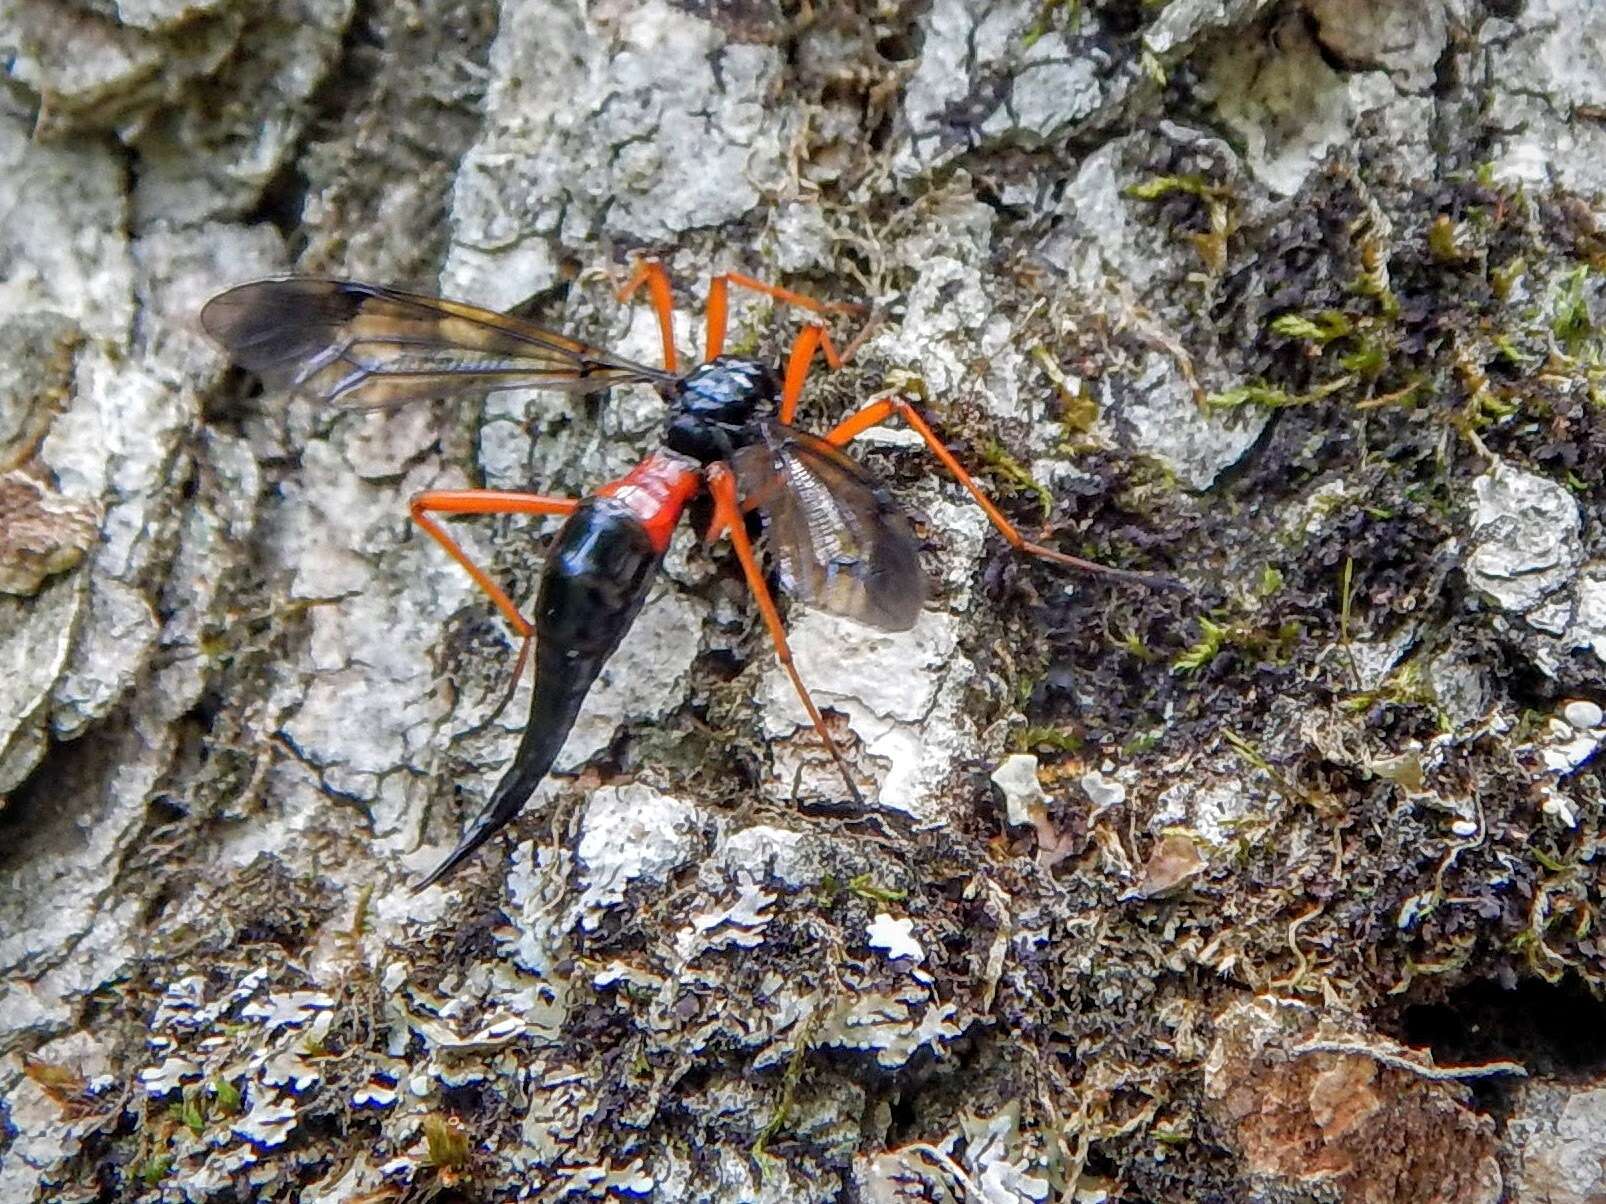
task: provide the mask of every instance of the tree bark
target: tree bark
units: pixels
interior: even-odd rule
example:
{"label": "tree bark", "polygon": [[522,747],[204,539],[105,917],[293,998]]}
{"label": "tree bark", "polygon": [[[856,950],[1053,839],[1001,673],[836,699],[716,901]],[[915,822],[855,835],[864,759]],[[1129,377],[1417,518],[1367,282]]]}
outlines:
{"label": "tree bark", "polygon": [[[939,0],[852,5],[524,0],[15,0],[0,19],[0,667],[0,1200],[394,1199],[1587,1201],[1606,1193],[1598,749],[1606,690],[1605,13],[1583,1]],[[516,746],[528,685],[498,714],[517,646],[483,595],[406,517],[412,493],[477,485],[582,495],[658,444],[665,403],[645,388],[586,401],[529,391],[356,415],[259,390],[199,333],[200,304],[232,283],[285,271],[388,282],[520,314],[653,363],[657,321],[612,293],[641,254],[660,256],[676,280],[681,355],[701,350],[705,281],[734,270],[877,312],[850,365],[811,380],[798,424],[821,431],[872,396],[912,399],[1027,536],[1108,565],[1176,576],[1184,590],[1150,589],[1015,556],[909,431],[869,435],[857,452],[917,518],[933,595],[912,630],[890,635],[791,605],[791,646],[869,796],[854,808],[766,642],[730,556],[681,535],[639,620],[592,693],[558,766],[512,829],[444,887],[408,894],[480,805]],[[496,519],[452,528],[518,600],[530,598],[550,525]],[[728,350],[779,360],[800,314],[739,292]]]}

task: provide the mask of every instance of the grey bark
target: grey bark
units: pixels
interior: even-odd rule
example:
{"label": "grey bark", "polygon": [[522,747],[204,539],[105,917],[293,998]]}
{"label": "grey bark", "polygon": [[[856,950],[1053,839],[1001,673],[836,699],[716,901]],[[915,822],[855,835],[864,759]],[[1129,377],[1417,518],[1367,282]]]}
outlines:
{"label": "grey bark", "polygon": [[[1606,301],[1606,14],[1579,0],[879,4],[12,0],[0,22],[0,872],[0,1200],[144,1199],[1179,1200],[1591,1200],[1606,1190],[1600,1109],[1599,780],[1606,655]],[[639,253],[662,256],[681,286],[680,347],[699,346],[703,280],[732,270],[875,306],[883,318],[845,371],[813,380],[801,422],[819,430],[872,395],[914,396],[1016,520],[1066,551],[1180,576],[1186,595],[1142,590],[1014,559],[969,499],[899,430],[864,439],[866,458],[923,521],[935,597],[912,631],[890,636],[792,607],[792,647],[873,796],[868,813],[843,812],[835,778],[726,561],[687,536],[516,832],[444,888],[408,895],[495,783],[517,739],[523,692],[493,720],[516,649],[475,586],[406,520],[409,494],[470,484],[576,494],[627,469],[657,438],[662,401],[622,389],[594,407],[535,392],[356,416],[254,391],[197,330],[200,303],[232,282],[289,270],[392,282],[521,312],[639,359],[658,353],[653,316],[610,295]],[[540,563],[539,523],[460,523],[462,542],[523,600]],[[744,296],[731,346],[780,357],[798,315]]]}

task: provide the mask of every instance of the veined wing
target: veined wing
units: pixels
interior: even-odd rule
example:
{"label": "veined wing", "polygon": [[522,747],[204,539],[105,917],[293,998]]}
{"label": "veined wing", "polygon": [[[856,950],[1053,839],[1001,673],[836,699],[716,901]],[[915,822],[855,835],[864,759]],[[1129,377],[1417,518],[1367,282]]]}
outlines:
{"label": "veined wing", "polygon": [[322,401],[354,409],[381,408],[421,399],[528,386],[587,392],[629,382],[663,383],[673,379],[669,374],[628,360],[518,318],[451,301],[362,283],[303,277],[284,277],[241,284],[212,298],[200,312],[201,325],[236,364],[259,375],[269,389],[288,389]]}
{"label": "veined wing", "polygon": [[919,546],[908,519],[882,483],[839,449],[818,437],[777,423],[768,423],[764,441],[740,449],[730,460],[745,509],[757,509],[784,589],[806,603],[890,631],[906,630],[916,621],[927,595],[927,582],[919,560]]}

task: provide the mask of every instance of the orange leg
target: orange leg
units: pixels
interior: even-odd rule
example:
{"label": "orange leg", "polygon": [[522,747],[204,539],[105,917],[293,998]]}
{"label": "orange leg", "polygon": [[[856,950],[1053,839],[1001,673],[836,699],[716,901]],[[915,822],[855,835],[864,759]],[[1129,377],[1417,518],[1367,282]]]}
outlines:
{"label": "orange leg", "polygon": [[507,594],[467,554],[433,514],[527,514],[568,516],[578,505],[578,500],[518,492],[486,490],[423,491],[410,501],[411,518],[460,564],[490,598],[515,631],[526,641],[533,635],[534,628],[522,615]]}
{"label": "orange leg", "polygon": [[1026,539],[1014,525],[981,490],[978,484],[910,403],[900,398],[885,398],[870,403],[846,418],[822,437],[835,446],[842,446],[896,414],[924,440],[929,450],[972,497],[1011,546],[1020,552],[1084,571],[1119,577],[1159,588],[1180,588],[1180,582],[1162,574],[1151,574],[1110,567],[1070,555]]}
{"label": "orange leg", "polygon": [[747,535],[731,470],[724,463],[715,463],[706,470],[706,479],[714,504],[714,516],[710,530],[712,534],[723,528],[729,534],[749,587],[757,602],[762,616],[776,647],[778,659],[789,676],[812,723],[840,770],[854,802],[862,805],[864,801],[847,764],[826,727],[823,718],[796,669],[782,623]]}
{"label": "orange leg", "polygon": [[410,502],[411,518],[455,559],[489,597],[521,638],[520,648],[507,691],[488,720],[494,722],[511,700],[524,670],[534,633],[533,625],[526,620],[504,590],[477,565],[431,513],[462,514],[530,514],[567,516],[579,505],[577,500],[517,492],[482,490],[455,490],[451,491],[428,491],[415,495]]}
{"label": "orange leg", "polygon": [[664,369],[671,373],[678,373],[678,359],[674,344],[672,322],[673,306],[670,281],[667,272],[659,261],[650,259],[638,260],[630,278],[616,293],[621,302],[627,302],[643,284],[647,284],[651,301],[658,318],[663,346]]}
{"label": "orange leg", "polygon": [[831,341],[824,327],[816,323],[809,323],[799,334],[794,342],[785,371],[784,384],[777,418],[780,423],[789,424],[793,421],[797,405],[816,351],[823,353],[828,365],[833,371],[840,370],[844,362]]}
{"label": "orange leg", "polygon": [[777,300],[820,314],[863,312],[864,307],[854,303],[826,303],[805,295],[762,282],[752,277],[737,273],[725,273],[712,278],[707,299],[707,338],[705,360],[712,360],[721,353],[728,327],[729,287],[734,285],[767,295]]}

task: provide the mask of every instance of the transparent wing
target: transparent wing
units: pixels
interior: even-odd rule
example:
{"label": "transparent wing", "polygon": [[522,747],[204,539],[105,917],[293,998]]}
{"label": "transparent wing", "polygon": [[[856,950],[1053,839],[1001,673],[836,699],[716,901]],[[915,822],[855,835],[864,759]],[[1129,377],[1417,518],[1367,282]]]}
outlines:
{"label": "transparent wing", "polygon": [[772,422],[765,427],[765,441],[739,450],[730,460],[745,509],[757,509],[764,526],[766,543],[785,590],[804,602],[885,630],[902,631],[913,625],[927,597],[927,582],[919,560],[919,546],[905,514],[879,480],[837,448],[818,437]]}
{"label": "transparent wing", "polygon": [[269,389],[288,389],[320,401],[355,409],[388,407],[415,400],[530,386],[588,392],[627,382],[667,382],[673,377],[517,318],[455,302],[363,283],[287,276],[238,285],[212,298],[200,312],[201,325],[236,364],[259,375]]}

